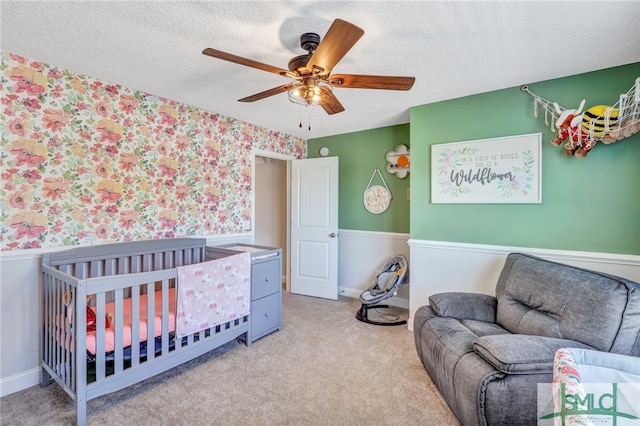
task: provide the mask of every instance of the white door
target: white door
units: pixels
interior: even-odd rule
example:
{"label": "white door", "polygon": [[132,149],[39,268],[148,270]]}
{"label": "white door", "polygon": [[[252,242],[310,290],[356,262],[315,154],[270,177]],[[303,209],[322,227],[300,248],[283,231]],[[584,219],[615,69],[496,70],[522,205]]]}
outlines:
{"label": "white door", "polygon": [[291,292],[299,294],[337,300],[338,294],[338,157],[329,157],[291,161]]}

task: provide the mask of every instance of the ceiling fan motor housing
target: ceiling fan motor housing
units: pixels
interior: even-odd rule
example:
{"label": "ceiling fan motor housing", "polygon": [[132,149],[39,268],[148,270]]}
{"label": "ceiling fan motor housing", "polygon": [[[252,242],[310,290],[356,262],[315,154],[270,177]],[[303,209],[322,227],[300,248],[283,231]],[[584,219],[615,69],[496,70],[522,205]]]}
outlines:
{"label": "ceiling fan motor housing", "polygon": [[303,75],[308,73],[306,66],[320,42],[320,37],[318,34],[309,32],[301,35],[300,40],[300,46],[309,53],[297,56],[291,59],[288,64],[289,71],[298,71],[299,74]]}
{"label": "ceiling fan motor housing", "polygon": [[320,42],[320,37],[317,33],[313,33],[309,32],[310,33],[305,33],[301,35],[300,40],[300,46],[309,53],[312,53],[316,49]]}
{"label": "ceiling fan motor housing", "polygon": [[307,54],[303,55],[297,56],[289,60],[288,67],[290,71],[297,71],[301,74],[305,74],[308,72],[306,66],[310,59],[313,54]]}

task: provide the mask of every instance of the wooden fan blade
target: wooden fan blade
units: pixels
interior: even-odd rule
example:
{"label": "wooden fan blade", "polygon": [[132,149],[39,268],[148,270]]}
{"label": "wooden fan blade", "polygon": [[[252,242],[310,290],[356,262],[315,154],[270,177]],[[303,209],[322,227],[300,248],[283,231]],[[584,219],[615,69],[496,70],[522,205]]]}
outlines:
{"label": "wooden fan blade", "polygon": [[379,89],[386,90],[403,90],[405,91],[411,89],[415,81],[415,77],[383,76],[362,75],[344,74],[337,74],[335,75],[331,75],[328,80],[334,87],[353,88]]}
{"label": "wooden fan blade", "polygon": [[281,93],[286,92],[290,89],[299,83],[290,83],[288,84],[282,85],[250,96],[237,100],[240,102],[253,102],[259,100]]}
{"label": "wooden fan blade", "polygon": [[284,76],[290,71],[280,68],[276,67],[232,54],[228,53],[218,50],[210,48],[206,48],[201,52],[205,55],[213,57],[231,62],[250,67]]}
{"label": "wooden fan blade", "polygon": [[322,69],[318,74],[324,76],[329,75],[332,69],[364,34],[364,30],[346,21],[336,18],[318,46],[307,64],[307,68],[313,72],[318,67]]}
{"label": "wooden fan blade", "polygon": [[341,103],[340,103],[331,90],[326,89],[323,94],[323,102],[321,105],[323,109],[327,112],[327,114],[331,115],[342,112],[345,110]]}

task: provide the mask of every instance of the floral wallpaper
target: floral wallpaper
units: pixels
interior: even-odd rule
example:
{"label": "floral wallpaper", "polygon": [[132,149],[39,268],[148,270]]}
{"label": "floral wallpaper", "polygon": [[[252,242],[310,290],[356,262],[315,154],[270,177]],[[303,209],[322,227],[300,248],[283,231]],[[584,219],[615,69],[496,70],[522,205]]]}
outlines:
{"label": "floral wallpaper", "polygon": [[117,85],[108,83],[5,52],[0,52],[1,133],[0,162],[2,185],[0,189],[0,250],[9,250],[185,236],[200,236],[242,232],[242,221],[251,219],[251,152],[253,148],[306,158],[306,142],[302,139]]}

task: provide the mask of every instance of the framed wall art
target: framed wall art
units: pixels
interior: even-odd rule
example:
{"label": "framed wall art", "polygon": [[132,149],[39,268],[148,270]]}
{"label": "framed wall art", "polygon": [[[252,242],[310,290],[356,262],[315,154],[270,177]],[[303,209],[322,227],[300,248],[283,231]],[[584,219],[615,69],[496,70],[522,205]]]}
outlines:
{"label": "framed wall art", "polygon": [[431,150],[431,203],[541,203],[541,133],[432,145]]}

